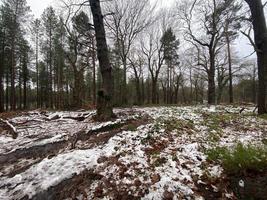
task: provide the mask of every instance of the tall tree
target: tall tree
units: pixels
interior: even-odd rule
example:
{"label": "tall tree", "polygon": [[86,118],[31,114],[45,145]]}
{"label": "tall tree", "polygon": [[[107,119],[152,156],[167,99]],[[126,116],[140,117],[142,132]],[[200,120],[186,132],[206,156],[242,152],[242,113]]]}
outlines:
{"label": "tall tree", "polygon": [[35,59],[36,77],[36,99],[37,107],[41,106],[40,105],[40,101],[39,94],[40,96],[39,89],[39,65],[38,67],[39,61],[39,47],[40,43],[41,27],[41,21],[39,19],[35,19],[33,22],[32,27],[33,40],[35,45]]}
{"label": "tall tree", "polygon": [[54,93],[53,86],[54,82],[53,80],[54,64],[53,59],[54,61],[54,50],[55,50],[53,41],[55,37],[57,27],[58,23],[58,18],[55,13],[55,11],[53,7],[49,7],[44,10],[44,11],[42,15],[42,23],[44,31],[44,38],[45,36],[43,43],[43,50],[45,53],[45,58],[47,65],[47,71],[49,72],[49,76],[48,89],[50,94],[49,97],[49,102],[47,102],[47,105],[51,108],[55,107],[54,106]]}
{"label": "tall tree", "polygon": [[0,51],[0,113],[4,111],[4,85],[3,81],[4,75],[4,68],[5,50],[5,32],[3,18],[3,7],[1,7],[0,18]]}
{"label": "tall tree", "polygon": [[[148,33],[143,36],[141,42],[141,50],[144,55],[145,59],[146,57],[146,62],[150,76],[151,82],[151,96],[152,104],[156,104],[157,103],[158,95],[158,86],[157,88],[159,78],[164,62],[164,58],[163,45],[161,41],[160,41],[162,37],[163,34],[161,30],[151,29]],[[148,93],[148,99],[150,99],[150,95]]]}
{"label": "tall tree", "polygon": [[99,91],[98,92],[97,113],[97,117],[98,119],[107,120],[113,117],[114,116],[113,109],[113,104],[112,100],[113,92],[113,85],[112,68],[110,63],[108,47],[107,46],[106,35],[104,25],[103,17],[99,0],[90,0],[91,12],[92,10],[95,32],[95,33],[97,44],[97,49],[99,64],[103,82],[103,87],[104,88]]}
{"label": "tall tree", "polygon": [[[221,0],[208,0],[203,3],[196,0],[194,0],[189,7],[187,2],[180,7],[182,14],[179,15],[184,22],[187,30],[186,33],[186,40],[192,43],[196,47],[198,51],[202,50],[208,54],[208,65],[199,61],[199,65],[204,67],[205,72],[206,71],[208,79],[208,104],[215,104],[216,90],[215,78],[216,66],[216,57],[218,54],[223,43],[222,42],[224,26],[224,22],[223,20],[228,8],[229,2],[234,1],[232,0],[227,1]],[[197,27],[202,30],[205,34],[200,36],[196,34],[196,30],[193,29],[192,24],[195,19],[193,16],[196,14],[203,20],[197,20]]]}
{"label": "tall tree", "polygon": [[128,62],[127,64],[129,54],[132,46],[134,42],[137,37],[145,28],[151,24],[152,20],[151,15],[153,12],[153,8],[151,9],[149,0],[141,0],[137,1],[127,0],[114,0],[107,6],[109,7],[108,12],[113,14],[106,20],[109,29],[113,36],[114,41],[118,47],[118,54],[120,57],[122,62],[124,74],[123,75],[123,104],[127,104],[127,72]]}
{"label": "tall tree", "polygon": [[175,35],[174,34],[172,29],[170,28],[168,28],[164,33],[161,39],[161,42],[163,47],[164,59],[167,66],[167,103],[173,103],[174,98],[173,92],[174,86],[175,66],[176,68],[179,64],[179,60],[178,62],[179,57],[178,54],[179,40],[177,40]]}
{"label": "tall tree", "polygon": [[233,78],[232,59],[231,44],[238,36],[238,31],[241,27],[240,19],[241,19],[238,12],[240,11],[241,7],[242,4],[238,3],[237,3],[234,1],[228,0],[229,4],[228,3],[227,13],[226,11],[224,15],[225,15],[224,30],[225,38],[227,46],[228,67],[229,79],[229,103],[233,103],[234,102],[233,85]]}
{"label": "tall tree", "polygon": [[23,30],[22,24],[25,22],[27,15],[30,10],[30,9],[27,5],[27,4],[26,0],[5,0],[3,3],[3,9],[5,10],[6,16],[8,23],[6,28],[8,29],[8,33],[10,49],[11,50],[10,55],[11,59],[10,68],[11,80],[10,101],[10,106],[12,110],[16,109],[16,87],[15,83],[16,75],[16,68],[18,56],[16,54],[16,50],[18,49],[18,45],[20,41],[18,40],[19,36],[19,35]]}
{"label": "tall tree", "polygon": [[257,54],[258,70],[259,85],[258,88],[258,112],[259,114],[263,114],[267,113],[266,102],[266,93],[267,65],[267,32],[266,21],[264,11],[264,5],[263,5],[261,0],[245,0],[249,7],[251,12],[251,19],[253,27],[254,33],[254,41],[251,40],[255,49]]}

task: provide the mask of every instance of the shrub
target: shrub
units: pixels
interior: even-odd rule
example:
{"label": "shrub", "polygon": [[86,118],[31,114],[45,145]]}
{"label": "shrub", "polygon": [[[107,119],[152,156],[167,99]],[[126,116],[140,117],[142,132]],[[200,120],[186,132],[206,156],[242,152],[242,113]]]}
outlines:
{"label": "shrub", "polygon": [[231,174],[242,174],[247,172],[250,171],[260,172],[267,169],[267,147],[265,146],[262,147],[249,145],[245,146],[239,143],[240,144],[237,144],[235,148],[231,150],[225,147],[217,147],[213,149],[207,150],[206,154],[208,155],[208,159],[212,161],[219,162],[221,163],[226,173]]}

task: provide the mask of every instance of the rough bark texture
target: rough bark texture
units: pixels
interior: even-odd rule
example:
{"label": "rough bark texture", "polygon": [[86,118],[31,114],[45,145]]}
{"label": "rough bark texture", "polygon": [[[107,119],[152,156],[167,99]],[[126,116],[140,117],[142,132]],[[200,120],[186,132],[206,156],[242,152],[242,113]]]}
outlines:
{"label": "rough bark texture", "polygon": [[152,104],[156,104],[157,102],[157,79],[152,79]]}
{"label": "rough bark texture", "polygon": [[97,118],[103,120],[107,120],[113,117],[114,116],[113,111],[112,94],[113,96],[113,85],[112,68],[109,60],[108,49],[106,39],[105,28],[104,30],[103,16],[101,10],[100,1],[98,0],[90,0],[91,12],[92,10],[95,32],[97,44],[97,51],[100,69],[102,77],[103,83],[103,88],[98,92],[97,107]]}
{"label": "rough bark texture", "polygon": [[4,39],[3,41],[3,45],[2,43],[3,49],[1,49],[2,53],[0,59],[1,57],[0,64],[0,112],[3,112],[4,110],[4,89],[3,78],[4,72],[3,74],[4,64]]}
{"label": "rough bark texture", "polygon": [[228,29],[226,32],[227,51],[228,57],[228,62],[229,78],[229,102],[231,105],[234,101],[233,94],[233,85],[232,70],[232,58],[231,51],[230,40],[228,32]]}
{"label": "rough bark texture", "polygon": [[263,114],[267,112],[266,105],[266,85],[267,63],[267,32],[266,23],[263,6],[261,0],[245,0],[249,6],[252,16],[252,20],[254,32],[254,38],[256,49],[257,54],[258,70],[259,83],[258,92],[258,112],[259,114]]}
{"label": "rough bark texture", "polygon": [[211,48],[209,52],[210,56],[210,67],[208,75],[208,104],[215,104],[216,91],[215,80],[215,58],[213,48],[211,51]]}

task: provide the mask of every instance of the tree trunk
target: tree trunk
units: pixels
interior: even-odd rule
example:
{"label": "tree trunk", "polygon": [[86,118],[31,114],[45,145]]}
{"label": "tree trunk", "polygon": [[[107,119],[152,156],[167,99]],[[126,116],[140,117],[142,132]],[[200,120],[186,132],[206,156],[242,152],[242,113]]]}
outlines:
{"label": "tree trunk", "polygon": [[210,69],[208,73],[208,104],[213,105],[211,104],[215,104],[216,89],[215,84],[215,57],[211,49],[209,53],[210,55]]}
{"label": "tree trunk", "polygon": [[36,58],[35,56],[36,68],[36,87],[37,85],[36,92],[36,103],[38,109],[40,105],[39,90],[39,69],[38,64],[39,56],[38,52],[39,54],[39,35],[40,34],[36,33],[36,53],[35,51],[36,55],[35,54]]}
{"label": "tree trunk", "polygon": [[152,104],[157,104],[157,79],[153,78],[152,79]]}
{"label": "tree trunk", "polygon": [[138,77],[135,82],[136,90],[137,100],[137,104],[140,105],[142,104],[142,97],[140,84],[140,80]]}
{"label": "tree trunk", "polygon": [[226,30],[226,36],[227,48],[228,58],[228,62],[229,78],[229,102],[231,105],[234,101],[233,94],[233,85],[232,70],[232,61],[231,50],[230,41],[229,37],[228,30]]}
{"label": "tree trunk", "polygon": [[24,107],[22,108],[27,109],[27,77],[24,77],[23,82],[23,105]]}
{"label": "tree trunk", "polygon": [[81,108],[82,106],[82,81],[84,77],[83,78],[83,73],[80,71],[74,70],[74,80],[73,97],[73,107],[77,108]]}
{"label": "tree trunk", "polygon": [[49,34],[49,73],[48,71],[49,75],[49,94],[50,92],[49,99],[49,104],[50,108],[54,109],[53,108],[54,104],[53,99],[53,83],[52,68],[52,31],[50,27]]}
{"label": "tree trunk", "polygon": [[[22,110],[22,106],[23,100],[21,99],[23,99],[22,95],[23,97],[22,92],[22,76],[23,72],[21,71],[20,70],[19,79],[19,85],[18,83],[19,89],[19,110]],[[22,66],[22,61],[21,63],[21,68]]]}
{"label": "tree trunk", "polygon": [[256,67],[257,66],[253,65],[253,75],[252,79],[253,83],[252,84],[252,100],[254,104],[257,104],[257,91],[256,76]]}
{"label": "tree trunk", "polygon": [[125,58],[127,57],[123,58],[123,88],[122,93],[123,91],[122,101],[123,105],[127,105],[128,102],[127,95],[128,97],[127,93],[128,95],[127,88],[127,58]]}
{"label": "tree trunk", "polygon": [[103,17],[99,0],[90,0],[91,12],[92,10],[95,32],[97,44],[97,50],[100,70],[101,72],[103,83],[103,87],[102,89],[98,91],[97,110],[97,118],[101,120],[108,120],[114,117],[113,108],[112,95],[113,97],[113,82],[112,69],[109,58],[109,54],[106,40],[106,36],[104,26]]}
{"label": "tree trunk", "polygon": [[9,109],[9,74],[7,69],[6,76],[6,92],[5,101],[6,111],[10,110]]}
{"label": "tree trunk", "polygon": [[93,105],[96,105],[96,97],[97,99],[96,94],[96,65],[95,56],[96,58],[95,53],[95,42],[93,38],[92,41],[92,48],[93,46],[92,53],[92,57],[93,73]]}
{"label": "tree trunk", "polygon": [[141,81],[142,89],[142,106],[144,104],[145,100],[145,89],[144,78],[142,74],[142,83]]}
{"label": "tree trunk", "polygon": [[[3,52],[1,53],[0,68],[0,113],[3,112],[4,112],[4,86],[3,81],[4,69],[4,38],[3,40],[2,48],[3,47],[1,50]],[[5,37],[4,35],[3,39],[4,37]]]}
{"label": "tree trunk", "polygon": [[4,92],[3,77],[3,63],[1,60],[0,71],[0,113],[3,112],[4,112]]}
{"label": "tree trunk", "polygon": [[256,47],[257,56],[258,70],[259,83],[258,90],[258,114],[263,114],[267,113],[266,104],[266,87],[267,65],[267,32],[266,23],[263,6],[261,0],[245,0],[248,4],[249,5],[252,16],[252,21],[254,32],[254,39]]}
{"label": "tree trunk", "polygon": [[11,110],[15,110],[16,108],[16,104],[15,87],[15,68],[16,64],[15,57],[15,46],[14,41],[12,41],[11,54],[11,85],[10,98],[10,102]]}

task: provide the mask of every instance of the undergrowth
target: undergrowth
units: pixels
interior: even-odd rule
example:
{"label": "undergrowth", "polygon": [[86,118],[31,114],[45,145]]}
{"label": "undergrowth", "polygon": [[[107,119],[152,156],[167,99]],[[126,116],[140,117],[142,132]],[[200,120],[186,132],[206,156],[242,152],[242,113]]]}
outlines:
{"label": "undergrowth", "polygon": [[246,174],[246,173],[251,171],[256,172],[260,172],[267,169],[267,146],[260,146],[262,147],[250,145],[245,146],[239,143],[233,148],[235,149],[229,149],[225,147],[217,147],[206,151],[209,160],[212,161],[219,162],[222,166],[227,174]]}

